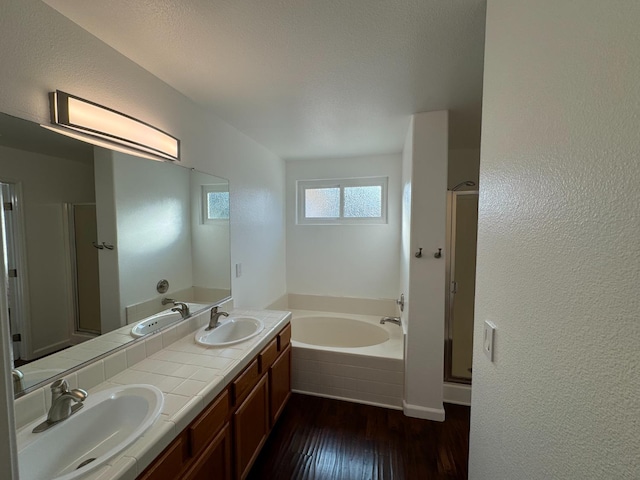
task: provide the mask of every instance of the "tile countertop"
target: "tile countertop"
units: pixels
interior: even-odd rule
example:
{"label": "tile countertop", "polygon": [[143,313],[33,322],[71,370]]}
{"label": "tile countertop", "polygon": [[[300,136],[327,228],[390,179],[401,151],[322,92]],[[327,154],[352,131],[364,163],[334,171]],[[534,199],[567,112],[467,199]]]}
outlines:
{"label": "tile countertop", "polygon": [[[179,339],[179,329],[166,330],[153,336],[163,336],[162,341],[165,347],[143,357],[136,363],[88,390],[89,394],[118,385],[135,384],[150,384],[159,388],[164,394],[164,404],[161,414],[149,430],[129,447],[96,470],[81,478],[86,480],[135,479],[203,410],[250,362],[275,336],[291,320],[290,312],[279,311],[235,309],[228,313],[233,316],[247,315],[256,317],[263,321],[265,328],[258,336],[243,342],[226,347],[204,347],[195,343],[194,332],[208,320],[208,316],[201,316],[188,334]],[[174,334],[175,341],[168,343],[166,337]]]}

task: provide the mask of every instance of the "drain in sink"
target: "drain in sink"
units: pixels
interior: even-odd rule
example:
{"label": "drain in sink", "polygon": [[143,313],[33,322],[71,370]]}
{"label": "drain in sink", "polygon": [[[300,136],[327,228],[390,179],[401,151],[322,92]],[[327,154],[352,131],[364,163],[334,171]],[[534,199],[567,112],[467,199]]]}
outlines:
{"label": "drain in sink", "polygon": [[88,459],[79,464],[77,468],[75,469],[77,470],[96,460],[96,458],[92,458]]}

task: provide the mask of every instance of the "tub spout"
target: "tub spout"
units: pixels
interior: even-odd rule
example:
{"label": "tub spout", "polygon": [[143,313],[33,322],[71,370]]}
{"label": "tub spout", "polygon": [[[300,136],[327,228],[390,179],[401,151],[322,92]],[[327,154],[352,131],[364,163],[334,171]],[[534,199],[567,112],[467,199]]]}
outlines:
{"label": "tub spout", "polygon": [[401,318],[399,317],[393,317],[385,316],[380,320],[380,324],[384,324],[387,322],[388,322],[401,326]]}

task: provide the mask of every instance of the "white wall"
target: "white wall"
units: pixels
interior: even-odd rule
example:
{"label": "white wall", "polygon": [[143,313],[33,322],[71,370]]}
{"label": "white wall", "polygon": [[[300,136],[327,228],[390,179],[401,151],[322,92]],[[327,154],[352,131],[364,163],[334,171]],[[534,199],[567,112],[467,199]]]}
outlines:
{"label": "white wall", "polygon": [[[412,129],[407,136],[403,158],[404,212],[402,266],[403,277],[402,288],[408,288],[407,303],[403,318],[407,332],[405,338],[405,395],[403,407],[406,415],[444,421],[443,394],[445,268],[446,201],[448,156],[448,111],[418,113],[413,116]],[[434,253],[442,247],[442,258],[434,258]],[[423,248],[422,258],[415,258],[419,248]]]}
{"label": "white wall", "polygon": [[[410,271],[411,254],[411,224],[413,157],[414,116],[412,115],[402,152],[402,174],[401,187],[402,191],[401,204],[402,218],[401,229],[400,273],[400,294],[405,294],[405,301],[408,306],[409,299]],[[408,320],[408,309],[401,313],[403,321],[403,328],[406,334],[406,328]]]}
{"label": "white wall", "polygon": [[[488,5],[484,87],[475,336],[471,425],[470,479],[640,479],[640,334],[638,285],[640,281],[639,236],[640,132],[640,2],[490,0]],[[497,326],[494,364],[481,353],[482,322],[492,320]]]}
{"label": "white wall", "polygon": [[117,236],[116,251],[101,251],[101,256],[117,252],[120,290],[120,315],[121,325],[126,324],[125,307],[158,297],[156,286],[158,281],[165,279],[169,281],[171,291],[187,289],[193,286],[191,238],[191,225],[190,170],[168,163],[155,162],[113,151]]}
{"label": "white wall", "polygon": [[36,0],[8,0],[3,2],[0,13],[0,29],[3,33],[0,60],[3,67],[0,71],[0,111],[39,123],[47,123],[49,118],[47,92],[61,89],[121,111],[154,125],[180,138],[182,142],[182,164],[229,179],[231,185],[232,225],[232,262],[243,262],[243,277],[234,280],[232,287],[235,304],[239,306],[263,306],[285,294],[284,205],[284,162],[248,137],[201,108],[46,5]]}
{"label": "white wall", "polygon": [[[401,209],[400,205],[401,155],[387,155],[382,156],[286,162],[287,207],[287,284],[289,293],[368,298],[397,298],[399,276],[398,257],[400,241]],[[333,178],[373,177],[388,176],[388,223],[363,225],[296,225],[296,181]]]}
{"label": "white wall", "polygon": [[224,290],[230,290],[231,273],[229,264],[230,246],[229,221],[220,219],[212,224],[205,224],[201,221],[203,217],[202,198],[202,185],[226,184],[226,180],[193,170],[190,176],[191,202],[191,224],[193,281],[194,286]]}
{"label": "white wall", "polygon": [[182,142],[182,164],[229,179],[231,183],[232,223],[232,262],[243,262],[243,277],[233,280],[232,289],[236,306],[264,306],[285,294],[284,189],[284,163],[276,156],[237,130],[206,111],[38,0],[5,0],[0,7],[0,29],[3,39],[0,45],[0,111],[39,123],[47,123],[49,118],[47,93],[56,89],[61,89],[134,116],[180,138]]}
{"label": "white wall", "polygon": [[473,190],[478,189],[480,160],[480,149],[450,149],[448,159],[448,179],[447,181],[448,189],[451,189],[460,183],[469,180],[476,182],[476,187],[465,187],[460,189],[465,190]]}
{"label": "white wall", "polygon": [[65,221],[64,203],[94,203],[93,167],[91,162],[79,162],[0,146],[0,180],[18,182],[22,185],[24,224],[26,236],[26,249],[30,320],[28,324],[29,346],[28,359],[36,358],[69,345],[70,337],[69,319],[72,315],[71,282],[69,264],[68,225]]}

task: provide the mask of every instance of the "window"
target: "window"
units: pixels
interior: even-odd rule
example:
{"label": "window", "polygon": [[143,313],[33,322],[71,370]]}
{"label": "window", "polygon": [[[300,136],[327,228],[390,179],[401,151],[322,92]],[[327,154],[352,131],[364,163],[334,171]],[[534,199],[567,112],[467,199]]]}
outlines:
{"label": "window", "polygon": [[297,197],[298,201],[297,218],[297,224],[378,224],[387,222],[387,177],[369,178],[313,180],[297,182]]}
{"label": "window", "polygon": [[216,184],[212,185],[202,185],[202,224],[215,224],[220,222],[229,220],[229,197],[228,186],[225,184]]}

